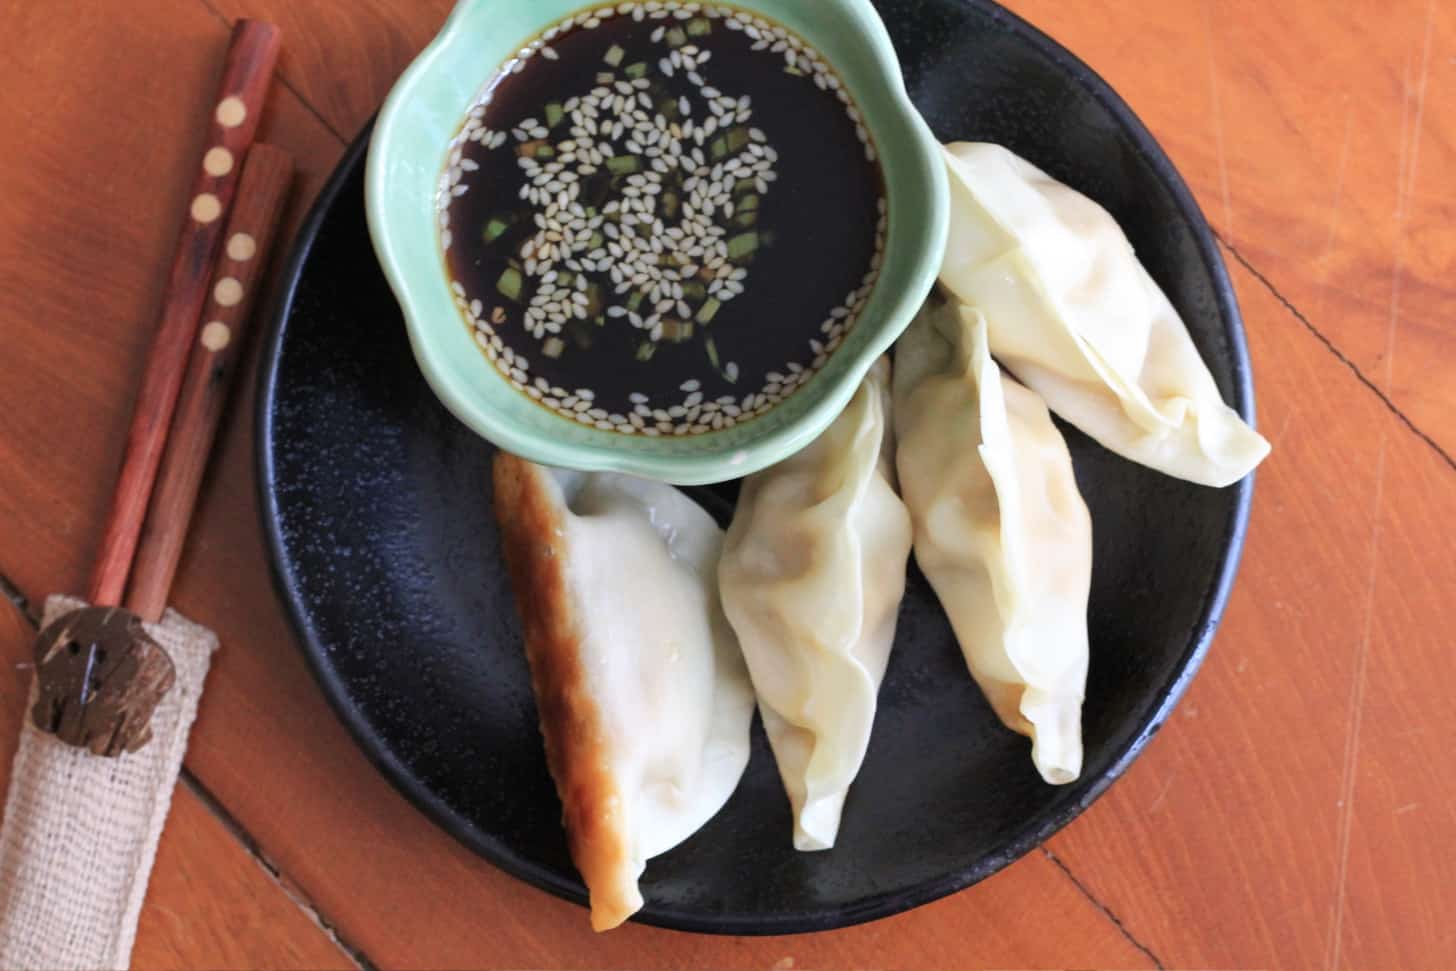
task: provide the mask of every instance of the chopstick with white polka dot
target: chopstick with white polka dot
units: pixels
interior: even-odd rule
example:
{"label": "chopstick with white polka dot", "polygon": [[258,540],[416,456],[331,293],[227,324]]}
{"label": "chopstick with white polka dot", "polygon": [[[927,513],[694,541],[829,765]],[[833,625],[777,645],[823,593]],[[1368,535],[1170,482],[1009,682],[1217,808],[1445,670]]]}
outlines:
{"label": "chopstick with white polka dot", "polygon": [[270,145],[255,144],[246,156],[236,202],[227,224],[223,248],[212,275],[197,335],[193,345],[165,452],[132,571],[126,606],[145,621],[156,621],[164,611],[214,437],[219,424],[255,300],[266,271],[269,248],[285,204],[294,166],[289,153]]}
{"label": "chopstick with white polka dot", "polygon": [[240,179],[240,165],[254,140],[279,52],[280,32],[274,25],[241,19],[234,28],[217,94],[207,105],[206,143],[193,182],[155,332],[127,438],[126,451],[88,592],[88,599],[97,606],[119,606],[135,556],[142,521],[150,500],[181,386],[185,362],[196,337],[212,270],[223,241],[223,228]]}
{"label": "chopstick with white polka dot", "polygon": [[[128,968],[150,874],[217,639],[213,633],[163,607],[221,409],[239,337],[288,186],[293,164],[284,152],[252,144],[278,52],[279,31],[268,25],[242,21],[232,35],[219,92],[207,105],[207,139],[197,166],[126,446],[123,465],[90,586],[91,606],[74,598],[51,597],[35,657],[31,715],[20,728],[0,830],[0,968]],[[119,609],[130,576],[140,610]]]}

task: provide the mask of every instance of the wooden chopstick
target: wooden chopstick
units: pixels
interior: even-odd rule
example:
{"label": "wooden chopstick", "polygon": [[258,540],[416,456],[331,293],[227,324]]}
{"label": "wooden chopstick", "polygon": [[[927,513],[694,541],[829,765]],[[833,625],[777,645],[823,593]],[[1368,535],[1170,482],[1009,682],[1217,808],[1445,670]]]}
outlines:
{"label": "wooden chopstick", "polygon": [[146,621],[159,621],[166,606],[202,480],[257,295],[268,264],[267,255],[285,204],[294,164],[286,151],[259,143],[248,152],[236,203],[228,223],[223,252],[214,272],[200,332],[193,344],[182,389],[133,567],[126,607]]}
{"label": "wooden chopstick", "polygon": [[195,340],[208,282],[223,236],[222,230],[238,184],[240,164],[254,138],[279,50],[279,30],[271,24],[241,19],[233,30],[217,98],[208,105],[208,138],[189,201],[161,311],[127,439],[125,455],[88,590],[88,598],[94,605],[119,606],[128,578],[182,383],[184,363]]}

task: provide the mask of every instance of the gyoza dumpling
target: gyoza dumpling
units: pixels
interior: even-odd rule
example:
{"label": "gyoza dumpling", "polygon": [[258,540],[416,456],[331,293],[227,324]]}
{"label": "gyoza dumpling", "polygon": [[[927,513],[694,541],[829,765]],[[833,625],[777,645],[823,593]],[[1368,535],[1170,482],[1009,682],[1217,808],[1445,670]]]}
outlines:
{"label": "gyoza dumpling", "polygon": [[914,521],[916,559],[948,614],[972,674],[1007,727],[1031,737],[1033,762],[1047,783],[1062,784],[1076,780],[1082,768],[1081,713],[1088,663],[1087,607],[1091,573],[1091,521],[1078,489],[1067,447],[1040,397],[1002,374],[989,352],[986,323],[979,314],[933,298],[896,346],[894,405],[899,441],[897,463],[903,495]]}
{"label": "gyoza dumpling", "polygon": [[807,449],[745,481],[719,571],[724,606],[746,656],[765,725],[795,816],[794,843],[799,850],[822,850],[834,846],[846,794],[864,759],[904,589],[911,538],[910,518],[893,485],[892,427],[889,416],[889,362],[883,358],[874,367],[843,414]]}
{"label": "gyoza dumpling", "polygon": [[1268,454],[1269,444],[1225,405],[1181,318],[1138,260],[1121,229],[1105,209],[998,145],[959,143],[944,150],[951,176],[950,234],[940,280],[963,303],[982,312],[989,323],[991,352],[1019,379],[1042,396],[1053,411],[1114,452],[1172,476],[1207,485],[1224,486],[1243,478]]}
{"label": "gyoza dumpling", "polygon": [[557,472],[503,453],[494,460],[495,504],[504,550],[522,620],[548,762],[560,797],[571,854],[590,891],[592,925],[598,931],[617,927],[644,904],[637,883],[647,860],[684,841],[719,811],[738,784],[749,758],[749,729],[755,702],[747,673],[719,602],[715,573],[724,535],[707,513],[671,486],[615,474]]}

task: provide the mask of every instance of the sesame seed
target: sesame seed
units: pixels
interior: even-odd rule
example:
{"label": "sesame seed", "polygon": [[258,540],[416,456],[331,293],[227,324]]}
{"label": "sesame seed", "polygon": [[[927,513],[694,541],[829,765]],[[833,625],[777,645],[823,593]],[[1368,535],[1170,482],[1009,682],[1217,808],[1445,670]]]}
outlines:
{"label": "sesame seed", "polygon": [[[514,159],[525,180],[518,194],[535,209],[527,213],[537,232],[521,246],[528,297],[522,326],[556,360],[569,342],[559,335],[568,319],[586,320],[595,299],[598,326],[631,326],[650,341],[663,340],[667,314],[679,323],[694,321],[704,297],[691,297],[683,287],[704,279],[706,293],[723,304],[745,294],[751,270],[729,256],[728,239],[742,232],[727,223],[740,215],[739,183],[753,186],[763,198],[777,181],[777,156],[763,130],[752,126],[752,98],[725,94],[700,73],[712,54],[687,43],[658,61],[661,78],[683,72],[697,89],[679,97],[673,122],[654,109],[651,79],[599,74],[597,87],[563,102],[570,133],[540,162],[534,155]],[[699,380],[684,385],[682,401],[656,403],[633,391],[629,416],[591,407],[582,419],[583,388],[573,396],[538,377],[529,390],[557,411],[568,397],[571,414],[584,424],[626,433],[688,435],[728,427],[773,408],[822,367],[865,305],[884,262],[885,202],[881,198],[873,261],[860,289],[852,292],[807,343],[808,356],[784,364],[785,375],[769,374],[760,390],[707,402]],[[507,69],[519,72],[533,53],[560,60],[550,42],[579,20],[589,27],[620,13],[641,19],[689,18],[701,10],[782,55],[785,65],[809,74],[820,90],[832,90],[845,107],[869,158],[875,158],[872,138],[840,81],[810,47],[785,30],[730,6],[650,0],[603,8],[562,20],[521,53]],[[480,98],[452,146],[438,205],[442,245],[449,241],[448,200],[480,170],[479,162],[462,154],[462,145],[477,144],[490,151],[512,139],[552,141],[552,133],[538,119],[528,118],[509,131],[485,128],[487,97]],[[495,336],[481,300],[470,300],[451,283],[457,301],[476,326],[476,339],[513,383],[529,381],[529,363]],[[637,158],[635,172],[592,214],[584,206],[583,184],[613,157],[629,153]],[[747,144],[709,165],[708,141],[735,124],[748,129]],[[715,374],[734,384],[742,377],[738,363],[728,360]],[[676,211],[661,208],[668,189],[678,199]],[[666,24],[652,29],[653,43],[666,39]],[[630,311],[628,299],[652,311],[645,316]],[[600,297],[587,294],[593,278],[602,286]]]}

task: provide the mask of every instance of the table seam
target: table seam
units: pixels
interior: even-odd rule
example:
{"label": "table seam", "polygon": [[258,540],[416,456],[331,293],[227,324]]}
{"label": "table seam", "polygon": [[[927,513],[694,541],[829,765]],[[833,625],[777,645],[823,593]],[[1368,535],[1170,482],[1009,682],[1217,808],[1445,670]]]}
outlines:
{"label": "table seam", "polygon": [[1409,417],[1382,388],[1378,385],[1276,287],[1269,278],[1254,266],[1232,243],[1215,232],[1215,236],[1220,244],[1237,263],[1246,270],[1316,339],[1339,361],[1352,372],[1361,385],[1376,396],[1388,411],[1398,418],[1404,425],[1436,453],[1449,468],[1456,472],[1456,458]]}
{"label": "table seam", "polygon": [[[288,91],[313,118],[337,141],[342,145],[347,145],[350,141],[335,126],[288,78],[280,66],[274,73],[279,84]],[[210,0],[197,0],[214,18],[231,29],[233,22],[226,14],[214,6]]]}
{"label": "table seam", "polygon": [[1124,939],[1150,960],[1159,971],[1165,971],[1166,967],[1162,960],[1151,948],[1140,941],[1110,907],[1103,902],[1080,880],[1066,863],[1055,853],[1044,845],[1039,848],[1043,856],[1050,861],[1084,898],[1106,919],[1110,922]]}
{"label": "table seam", "polygon": [[[258,842],[184,764],[178,782],[187,786],[208,811],[239,844],[247,855],[269,876],[281,892],[311,920],[353,965],[359,971],[377,971],[378,967],[361,949],[346,939],[305,893],[262,850]],[[30,600],[4,573],[0,571],[0,594],[14,606],[30,628],[38,628],[38,619],[33,612]]]}

